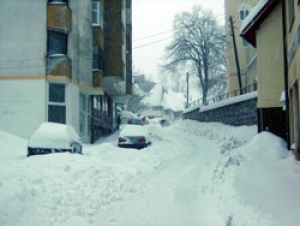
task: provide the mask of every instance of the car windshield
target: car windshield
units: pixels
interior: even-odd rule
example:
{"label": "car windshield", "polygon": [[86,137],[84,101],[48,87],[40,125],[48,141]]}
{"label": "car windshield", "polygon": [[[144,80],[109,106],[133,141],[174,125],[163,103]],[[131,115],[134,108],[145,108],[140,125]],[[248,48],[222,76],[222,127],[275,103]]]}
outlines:
{"label": "car windshield", "polygon": [[126,124],[137,125],[143,125],[141,120],[139,119],[132,119],[128,120],[128,123]]}

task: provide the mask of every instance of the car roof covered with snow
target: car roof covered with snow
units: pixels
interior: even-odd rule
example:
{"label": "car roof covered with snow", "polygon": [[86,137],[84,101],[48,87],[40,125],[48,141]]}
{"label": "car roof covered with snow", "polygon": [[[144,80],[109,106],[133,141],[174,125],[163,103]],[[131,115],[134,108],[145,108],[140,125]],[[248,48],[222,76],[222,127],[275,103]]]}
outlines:
{"label": "car roof covered with snow", "polygon": [[68,125],[61,124],[49,122],[44,122],[46,123],[42,123],[39,127],[32,135],[29,139],[29,145],[30,147],[51,148],[70,148],[70,143],[74,141],[79,142],[79,137],[78,135],[72,126]]}

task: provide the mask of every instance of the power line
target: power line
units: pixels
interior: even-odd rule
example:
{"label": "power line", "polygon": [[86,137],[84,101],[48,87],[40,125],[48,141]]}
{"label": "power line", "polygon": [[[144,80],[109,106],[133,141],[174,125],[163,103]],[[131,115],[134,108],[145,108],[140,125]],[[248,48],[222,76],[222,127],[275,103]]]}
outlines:
{"label": "power line", "polygon": [[131,49],[136,49],[144,47],[155,44],[161,42],[165,41],[174,37],[175,36],[173,36],[163,39],[148,43],[146,43],[146,44],[134,47]]}
{"label": "power line", "polygon": [[133,41],[133,42],[136,41],[147,39],[151,37],[153,37],[168,33],[173,32],[173,28],[172,30],[169,30],[158,33],[151,35],[146,36],[139,38],[138,38],[134,40]]}

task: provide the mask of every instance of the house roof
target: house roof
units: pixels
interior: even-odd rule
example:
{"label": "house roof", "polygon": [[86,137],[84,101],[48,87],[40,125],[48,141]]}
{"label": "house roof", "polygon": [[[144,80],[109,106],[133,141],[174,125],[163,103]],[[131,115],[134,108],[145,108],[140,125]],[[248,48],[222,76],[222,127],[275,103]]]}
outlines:
{"label": "house roof", "polygon": [[148,95],[144,97],[144,99],[142,101],[145,106],[153,107],[156,106],[162,106],[162,84],[156,84],[150,91]]}
{"label": "house roof", "polygon": [[257,5],[253,8],[249,15],[246,18],[243,23],[241,27],[241,31],[240,36],[249,42],[252,46],[256,47],[256,31],[259,27],[262,22],[267,18],[276,6],[280,1],[281,0],[260,0]]}
{"label": "house roof", "polygon": [[163,105],[164,109],[169,109],[174,111],[175,112],[184,111],[185,107],[185,98],[183,94],[181,93],[176,93],[171,90],[168,90],[164,93],[163,98]]}

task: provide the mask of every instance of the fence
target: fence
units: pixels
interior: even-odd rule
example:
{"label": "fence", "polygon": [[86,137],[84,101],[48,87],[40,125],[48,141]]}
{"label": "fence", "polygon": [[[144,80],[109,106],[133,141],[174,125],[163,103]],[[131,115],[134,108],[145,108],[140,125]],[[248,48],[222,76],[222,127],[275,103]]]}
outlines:
{"label": "fence", "polygon": [[255,83],[244,87],[241,89],[234,90],[211,98],[208,98],[205,103],[202,103],[202,99],[199,99],[190,103],[189,106],[190,107],[198,106],[202,105],[206,106],[214,103],[228,99],[228,98],[237,96],[241,95],[241,90],[243,95],[244,94],[252,92],[257,90],[257,83]]}

